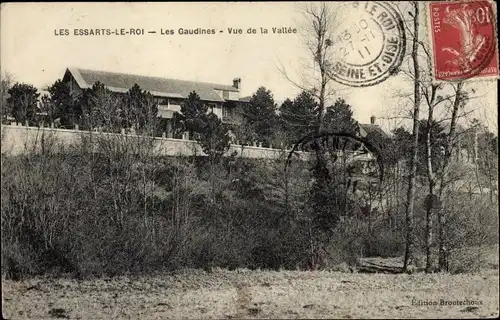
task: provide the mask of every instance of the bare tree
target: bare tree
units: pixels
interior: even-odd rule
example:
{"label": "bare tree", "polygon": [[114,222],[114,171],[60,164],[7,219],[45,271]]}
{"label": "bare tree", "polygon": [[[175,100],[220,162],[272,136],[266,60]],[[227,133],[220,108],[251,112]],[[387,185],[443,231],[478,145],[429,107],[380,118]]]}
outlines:
{"label": "bare tree", "polygon": [[411,3],[414,9],[413,14],[413,28],[412,51],[412,56],[414,76],[413,109],[412,117],[413,123],[413,130],[412,128],[413,139],[410,162],[410,166],[408,180],[408,188],[405,214],[406,226],[406,248],[405,252],[403,270],[406,271],[413,253],[413,247],[414,237],[413,233],[414,225],[414,207],[415,195],[416,175],[418,156],[419,119],[421,95],[419,86],[420,72],[418,51],[419,41],[419,20],[420,12],[419,3],[415,1]]}
{"label": "bare tree", "polygon": [[[334,82],[330,75],[330,70],[331,60],[333,52],[332,43],[333,36],[339,25],[338,11],[333,8],[332,4],[322,3],[308,3],[300,7],[299,10],[303,19],[302,34],[302,43],[304,44],[307,54],[307,63],[300,72],[302,73],[302,79],[299,81],[291,77],[282,63],[278,68],[284,77],[300,90],[312,93],[318,103],[316,114],[316,121],[312,125],[312,134],[318,135],[322,132],[326,106],[327,101],[336,94]],[[326,171],[326,164],[325,149],[318,145],[315,149],[316,158],[313,172],[316,181],[321,182],[328,183]],[[309,255],[314,256],[318,247],[318,235],[312,231],[313,224],[309,223],[309,240],[310,244]],[[315,186],[314,190],[320,190],[321,186]]]}
{"label": "bare tree", "polygon": [[[445,269],[446,261],[446,238],[444,229],[445,221],[444,212],[440,207],[444,192],[448,183],[447,179],[453,154],[457,147],[457,140],[459,139],[458,124],[459,119],[469,112],[460,113],[464,108],[466,103],[473,98],[464,88],[464,83],[461,81],[456,84],[433,84],[427,77],[422,77],[419,82],[424,99],[427,106],[427,130],[425,144],[426,148],[426,166],[428,186],[428,202],[426,208],[426,272],[432,271],[431,256],[431,249],[433,242],[432,225],[433,209],[437,209],[438,219],[439,268],[441,270]],[[445,113],[444,118],[450,121],[449,129],[445,134],[445,141],[442,147],[442,160],[441,165],[436,168],[433,165],[433,159],[438,155],[434,155],[432,146],[435,145],[435,138],[431,133],[431,126],[436,119],[435,112],[438,106],[443,103],[445,106],[446,113],[451,111],[451,116]],[[427,61],[431,59],[427,45],[421,42]]]}
{"label": "bare tree", "polygon": [[[419,3],[414,1],[410,4],[413,10],[409,12],[411,19],[405,20],[405,28],[411,39],[411,61],[408,61],[406,70],[402,70],[410,80],[413,86],[413,94],[401,93],[400,98],[409,99],[412,103],[412,111],[400,118],[412,119],[412,144],[409,169],[407,198],[405,214],[406,224],[406,244],[405,257],[403,269],[407,270],[413,254],[414,232],[414,209],[418,158],[424,159],[427,184],[426,216],[425,221],[426,271],[430,272],[433,268],[432,264],[433,228],[433,216],[437,213],[439,257],[439,269],[444,270],[446,263],[446,243],[444,210],[439,205],[443,199],[443,195],[450,180],[449,177],[451,161],[461,134],[458,129],[458,121],[476,110],[465,110],[466,103],[473,99],[482,99],[483,95],[477,94],[473,97],[470,93],[475,93],[474,89],[465,90],[463,82],[437,84],[432,81],[431,72],[429,67],[433,58],[429,44],[421,40],[419,34],[423,28],[419,22],[421,18]],[[439,123],[448,122],[448,129],[443,134],[446,139],[442,143],[442,154],[438,154],[433,148],[438,142],[431,132],[430,128],[433,123]],[[424,138],[425,154],[419,155],[419,140],[421,141],[419,129],[421,124],[425,124],[428,129]],[[422,111],[427,112],[425,121],[419,118]],[[398,8],[402,14],[404,6],[400,5]],[[426,108],[422,110],[422,102]],[[441,160],[436,162],[437,157]]]}
{"label": "bare tree", "polygon": [[[452,112],[450,128],[444,148],[444,156],[443,163],[439,177],[439,198],[442,198],[444,188],[446,187],[446,183],[445,179],[452,156],[452,154],[454,147],[454,139],[455,139],[459,110],[463,105],[467,99],[467,94],[463,90],[463,82],[459,82],[455,87],[454,85],[455,93],[452,108]],[[439,246],[439,269],[442,270],[446,269],[447,262],[446,261],[446,255],[447,257],[445,242],[445,230],[444,226],[445,222],[445,218],[442,210],[438,210]]]}
{"label": "bare tree", "polygon": [[334,3],[307,3],[299,8],[303,20],[301,40],[306,50],[308,59],[301,71],[301,79],[299,80],[293,78],[284,66],[280,62],[279,70],[285,78],[300,90],[312,93],[318,102],[317,121],[315,128],[315,133],[319,133],[323,128],[323,119],[327,103],[331,101],[343,89],[331,78],[331,70],[332,62],[334,57],[333,38],[341,25],[340,14],[341,16],[341,5]]}

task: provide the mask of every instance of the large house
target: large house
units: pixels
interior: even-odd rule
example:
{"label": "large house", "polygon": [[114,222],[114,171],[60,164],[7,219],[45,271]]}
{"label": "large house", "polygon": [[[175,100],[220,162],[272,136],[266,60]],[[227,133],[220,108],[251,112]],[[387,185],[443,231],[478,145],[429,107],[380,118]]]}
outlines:
{"label": "large house", "polygon": [[[79,68],[67,68],[63,79],[69,86],[72,94],[75,98],[82,94],[83,90],[91,88],[97,81],[103,84],[111,91],[117,93],[125,93],[135,84],[139,85],[142,89],[147,91],[153,95],[158,106],[158,116],[170,120],[175,112],[180,112],[182,101],[187,98],[190,93],[194,91],[198,94],[201,100],[208,105],[209,110],[221,118],[223,122],[230,123],[234,122],[235,115],[239,103],[243,103],[248,102],[248,98],[240,98],[241,82],[241,78],[234,78],[232,85],[219,84],[146,76],[102,71],[91,70]],[[168,129],[167,135],[171,134]]]}
{"label": "large house", "polygon": [[[172,119],[174,112],[180,112],[182,102],[194,91],[199,95],[201,100],[209,106],[209,110],[221,118],[224,123],[238,123],[238,106],[242,103],[249,103],[250,97],[240,97],[241,85],[241,78],[234,78],[232,85],[208,83],[138,75],[76,68],[67,68],[62,81],[67,83],[74,99],[82,94],[83,90],[91,88],[96,82],[100,82],[113,92],[124,95],[135,83],[153,95],[158,106],[158,116],[164,119]],[[379,134],[386,138],[386,133],[375,123],[376,119],[372,116],[370,124],[359,124],[359,136],[364,137],[373,134]],[[172,124],[167,120],[166,135],[172,137]]]}

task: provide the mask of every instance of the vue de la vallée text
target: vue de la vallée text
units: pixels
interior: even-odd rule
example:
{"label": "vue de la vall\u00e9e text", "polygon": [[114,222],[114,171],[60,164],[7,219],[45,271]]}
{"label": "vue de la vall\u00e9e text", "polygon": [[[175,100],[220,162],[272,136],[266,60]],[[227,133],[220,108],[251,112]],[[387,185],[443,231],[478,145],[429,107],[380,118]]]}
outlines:
{"label": "vue de la vall\u00e9e text", "polygon": [[289,27],[283,26],[285,27],[273,27],[269,28],[263,27],[235,28],[229,27],[225,29],[203,28],[188,29],[182,28],[176,29],[167,29],[161,28],[159,32],[155,30],[146,30],[143,28],[122,28],[118,29],[102,28],[82,28],[68,29],[64,28],[58,29],[54,29],[54,35],[59,36],[68,36],[72,35],[77,36],[110,36],[115,35],[117,36],[155,34],[159,33],[161,35],[211,35],[219,33],[226,33],[231,35],[254,34],[297,34],[297,28]]}

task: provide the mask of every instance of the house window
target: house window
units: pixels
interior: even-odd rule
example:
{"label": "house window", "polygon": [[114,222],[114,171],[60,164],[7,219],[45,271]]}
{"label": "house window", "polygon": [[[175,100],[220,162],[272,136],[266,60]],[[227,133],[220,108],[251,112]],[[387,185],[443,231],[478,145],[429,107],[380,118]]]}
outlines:
{"label": "house window", "polygon": [[222,109],[222,116],[225,117],[229,117],[233,116],[234,110],[235,109],[225,106],[223,106]]}
{"label": "house window", "polygon": [[168,105],[168,99],[163,98],[159,97],[156,97],[155,99],[155,103],[158,105]]}
{"label": "house window", "polygon": [[224,90],[223,93],[223,99],[229,99],[229,91],[228,90]]}

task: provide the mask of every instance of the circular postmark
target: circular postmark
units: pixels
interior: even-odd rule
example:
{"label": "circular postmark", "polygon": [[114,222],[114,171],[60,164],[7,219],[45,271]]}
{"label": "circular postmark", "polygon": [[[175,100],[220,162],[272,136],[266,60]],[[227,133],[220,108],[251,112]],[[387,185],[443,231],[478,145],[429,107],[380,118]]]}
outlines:
{"label": "circular postmark", "polygon": [[333,56],[330,76],[336,81],[345,85],[357,87],[364,87],[377,84],[385,80],[390,76],[398,72],[405,53],[406,40],[402,18],[390,3],[383,2],[349,2],[344,7],[338,25],[337,32],[331,40],[331,50]]}
{"label": "circular postmark", "polygon": [[493,3],[486,0],[480,1],[464,1],[452,3],[438,2],[430,5],[430,14],[432,29],[432,35],[434,43],[434,72],[436,80],[459,81],[475,77],[498,75],[498,60],[496,48],[496,27]]}

